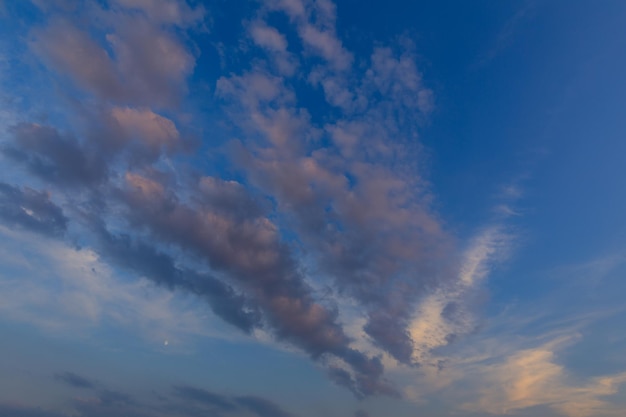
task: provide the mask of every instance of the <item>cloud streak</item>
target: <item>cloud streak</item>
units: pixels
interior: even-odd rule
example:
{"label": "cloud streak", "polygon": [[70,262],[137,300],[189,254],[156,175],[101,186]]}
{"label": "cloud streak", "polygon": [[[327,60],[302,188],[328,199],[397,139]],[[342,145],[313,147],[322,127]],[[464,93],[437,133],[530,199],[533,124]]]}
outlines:
{"label": "cloud streak", "polygon": [[86,389],[93,389],[96,385],[88,379],[74,373],[70,372],[64,372],[62,373],[58,373],[54,375],[55,379],[75,388]]}
{"label": "cloud streak", "polygon": [[592,378],[587,382],[577,382],[557,360],[557,352],[572,341],[569,337],[553,340],[543,345],[533,348],[520,350],[508,356],[501,362],[491,365],[484,365],[479,372],[484,380],[484,388],[476,401],[467,403],[462,407],[467,410],[485,412],[496,415],[509,414],[519,410],[542,405],[553,409],[561,415],[569,417],[616,416],[622,412],[603,399],[617,393],[621,384],[626,383],[626,372]]}

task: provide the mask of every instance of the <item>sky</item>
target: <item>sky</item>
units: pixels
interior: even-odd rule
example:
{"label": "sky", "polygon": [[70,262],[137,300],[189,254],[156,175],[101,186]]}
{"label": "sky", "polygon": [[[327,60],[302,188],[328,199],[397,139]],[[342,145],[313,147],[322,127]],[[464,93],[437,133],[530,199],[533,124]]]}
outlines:
{"label": "sky", "polygon": [[239,0],[0,0],[0,417],[485,417],[618,417],[626,410],[626,223],[623,219],[626,203],[626,3],[619,0],[491,1]]}

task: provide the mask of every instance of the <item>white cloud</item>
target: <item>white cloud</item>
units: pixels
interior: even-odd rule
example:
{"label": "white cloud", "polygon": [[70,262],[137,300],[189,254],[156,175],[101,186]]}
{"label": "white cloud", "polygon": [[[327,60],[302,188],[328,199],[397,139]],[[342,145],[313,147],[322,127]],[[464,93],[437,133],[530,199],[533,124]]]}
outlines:
{"label": "white cloud", "polygon": [[472,242],[463,257],[459,268],[457,278],[447,286],[443,286],[427,297],[419,305],[414,319],[409,327],[410,332],[415,348],[413,358],[418,363],[436,364],[440,360],[433,355],[433,350],[443,347],[449,344],[452,338],[472,332],[477,324],[477,318],[471,313],[471,307],[466,304],[471,302],[471,292],[487,278],[494,264],[500,262],[506,257],[511,236],[506,233],[501,225],[494,225],[483,230]]}
{"label": "white cloud", "polygon": [[[555,290],[533,299],[532,307],[521,301],[505,306],[500,313],[490,316],[487,325],[479,334],[475,334],[441,351],[438,347],[448,346],[447,336],[458,329],[443,318],[441,305],[450,299],[431,297],[424,305],[420,322],[420,344],[428,354],[422,355],[425,365],[417,369],[393,368],[393,379],[404,382],[407,398],[420,404],[431,398],[443,398],[461,413],[466,412],[499,415],[516,415],[536,407],[544,415],[562,415],[568,417],[603,417],[622,416],[623,412],[615,401],[626,380],[626,372],[618,366],[612,374],[598,374],[579,368],[574,364],[566,365],[566,349],[574,349],[576,344],[596,343],[590,337],[601,337],[595,331],[610,319],[613,324],[624,311],[623,306],[607,301],[621,299],[612,295],[589,295],[590,287],[600,287],[601,281],[619,277],[625,259],[622,253],[538,273],[541,279],[561,283]],[[489,271],[489,262],[484,262],[489,252],[484,233],[468,253],[462,271],[466,282],[475,283],[485,279]],[[619,348],[604,346],[601,351],[595,350],[594,355],[619,356]]]}
{"label": "white cloud", "polygon": [[475,375],[470,375],[480,387],[477,400],[464,404],[463,409],[500,415],[507,414],[535,406],[546,406],[567,417],[612,416],[623,414],[603,398],[616,394],[620,385],[626,382],[626,372],[591,378],[585,381],[578,380],[568,373],[564,366],[558,363],[558,351],[573,340],[567,337],[553,340],[537,347],[515,351],[496,364],[479,364],[474,370]]}

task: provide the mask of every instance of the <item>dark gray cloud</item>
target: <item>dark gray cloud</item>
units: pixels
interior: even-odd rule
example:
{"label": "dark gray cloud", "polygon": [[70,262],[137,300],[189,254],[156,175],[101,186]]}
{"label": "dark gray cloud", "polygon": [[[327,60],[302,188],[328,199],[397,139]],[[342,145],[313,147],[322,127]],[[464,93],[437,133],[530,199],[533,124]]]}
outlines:
{"label": "dark gray cloud", "polygon": [[181,417],[240,417],[244,415],[254,415],[260,417],[296,417],[272,401],[262,397],[249,395],[237,396],[229,396],[186,385],[174,386],[174,395],[167,398],[161,396],[159,404],[145,403],[136,400],[126,393],[105,389],[98,392],[92,397],[80,397],[67,401],[72,410],[66,413],[19,404],[0,403],[0,417],[68,417],[72,416],[83,417],[163,417],[175,415]]}
{"label": "dark gray cloud", "polygon": [[[174,193],[166,190],[156,181],[131,173],[127,177],[128,188],[122,193],[122,199],[129,208],[129,219],[137,226],[147,228],[160,238],[192,251],[206,259],[214,269],[222,271],[250,297],[237,294],[233,288],[212,276],[176,266],[172,257],[128,235],[113,236],[102,224],[95,227],[102,255],[125,267],[136,271],[171,289],[178,288],[192,292],[206,299],[214,312],[228,322],[247,332],[261,324],[258,308],[264,311],[265,320],[280,339],[296,344],[315,358],[330,354],[342,358],[360,374],[356,384],[363,393],[377,393],[379,384],[368,380],[381,377],[382,373],[362,366],[366,361],[354,362],[354,356],[347,347],[350,342],[337,322],[336,310],[317,303],[288,247],[281,242],[276,226],[263,216],[263,211],[240,184],[211,178],[203,178],[199,183],[195,206],[180,203]],[[61,137],[56,130],[25,123],[15,128],[16,142],[36,155],[27,162],[36,173],[43,176],[46,172],[60,184],[78,182],[86,175],[87,180],[98,177],[87,174],[86,152],[73,140]],[[52,151],[48,142],[62,144],[63,152],[57,154]],[[62,168],[65,157],[76,163],[73,168]],[[22,221],[29,220],[24,212]]]}
{"label": "dark gray cloud", "polygon": [[354,413],[354,417],[369,417],[369,413],[363,410],[358,410]]}
{"label": "dark gray cloud", "polygon": [[171,289],[180,289],[188,291],[206,300],[214,313],[225,321],[249,334],[253,328],[260,326],[260,314],[254,301],[238,293],[230,286],[218,279],[208,274],[177,266],[173,257],[144,242],[127,234],[115,235],[111,234],[101,222],[91,217],[90,224],[98,239],[98,250],[104,258],[122,267],[133,271]]}
{"label": "dark gray cloud", "polygon": [[[88,417],[109,417],[113,416],[120,417],[165,417],[165,414],[149,406],[143,405],[133,405],[121,403],[117,404],[104,404],[97,398],[90,401],[76,402],[74,404],[74,413],[65,417],[73,416]],[[187,417],[184,413],[181,417]]]}
{"label": "dark gray cloud", "polygon": [[[73,408],[75,409],[70,413],[61,412],[23,405],[4,404],[0,404],[0,417],[70,417],[74,416],[81,417],[109,417],[113,416],[120,417],[164,417],[164,414],[157,411],[149,407],[131,407],[126,405],[116,406],[110,406],[101,404],[98,399],[91,399],[91,401],[75,402]],[[178,414],[182,417],[197,417],[192,414]],[[204,414],[207,417],[213,416]]]}
{"label": "dark gray cloud", "polygon": [[371,358],[355,349],[347,347],[336,354],[348,364],[354,372],[350,373],[343,369],[334,367],[329,369],[329,374],[332,380],[339,384],[348,388],[359,398],[375,395],[385,395],[399,398],[400,394],[394,386],[394,385],[384,378],[384,367],[379,356]]}
{"label": "dark gray cloud", "polygon": [[40,408],[8,404],[0,404],[0,417],[67,417],[67,415],[55,412],[44,410]]}
{"label": "dark gray cloud", "polygon": [[144,167],[155,161],[164,153],[172,154],[192,147],[192,141],[181,135],[173,121],[146,109],[133,109],[125,107],[117,107],[105,110],[84,104],[81,110],[81,119],[84,126],[80,140],[68,134],[63,134],[53,127],[23,122],[11,127],[12,140],[4,145],[0,150],[4,155],[14,162],[24,166],[28,171],[49,183],[64,187],[71,186],[93,186],[105,183],[112,169],[122,166]]}
{"label": "dark gray cloud", "polygon": [[175,386],[174,391],[176,396],[200,405],[207,406],[216,411],[222,412],[227,414],[232,413],[236,414],[244,408],[261,417],[293,417],[293,415],[284,410],[277,404],[267,399],[256,396],[240,396],[230,397],[199,388],[190,386]]}
{"label": "dark gray cloud", "polygon": [[134,403],[134,402],[131,396],[127,394],[115,391],[109,390],[104,390],[99,393],[98,397],[101,404],[105,406],[122,405],[130,405]]}
{"label": "dark gray cloud", "polygon": [[394,317],[392,308],[386,308],[384,309],[371,311],[368,315],[368,321],[363,329],[376,341],[383,341],[384,348],[394,357],[399,359],[406,363],[410,363],[413,350],[413,343],[407,329],[408,325],[409,319],[406,315],[400,314]]}
{"label": "dark gray cloud", "polygon": [[95,383],[86,378],[71,372],[63,372],[61,373],[56,373],[54,376],[55,379],[75,388],[87,389],[91,389],[95,388]]}
{"label": "dark gray cloud", "polygon": [[315,357],[336,350],[348,340],[335,320],[337,314],[314,302],[312,295],[287,247],[281,243],[275,226],[265,216],[240,219],[213,211],[210,206],[192,207],[179,201],[175,194],[166,191],[162,186],[151,179],[134,175],[129,177],[125,197],[135,224],[140,227],[146,227],[161,238],[190,250],[205,258],[214,269],[223,271],[247,293],[253,295],[263,309],[267,320],[280,338],[294,342]]}
{"label": "dark gray cloud", "polygon": [[[154,170],[140,168],[134,170],[143,174],[127,173],[119,196],[132,229],[148,231],[161,247],[173,244],[206,260],[210,267],[229,282],[177,266],[173,257],[131,235],[112,235],[104,225],[94,228],[102,256],[172,289],[186,290],[205,298],[215,313],[228,322],[247,332],[263,324],[279,339],[293,344],[317,360],[330,356],[339,357],[353,371],[347,386],[359,396],[393,393],[393,389],[383,378],[382,362],[350,348],[351,341],[339,323],[337,308],[330,302],[320,303],[309,285],[291,246],[283,240],[277,224],[271,220],[264,207],[240,183],[205,177],[185,192],[195,197],[185,201],[168,185],[154,178]],[[97,47],[85,32],[71,26],[65,27],[54,24],[36,35],[33,46],[50,65],[60,69],[104,100],[111,100],[115,105],[118,128],[111,128],[107,121],[92,121],[93,132],[107,125],[114,142],[123,136],[125,123],[132,123],[134,132],[150,132],[163,140],[169,140],[175,130],[164,120],[152,124],[159,116],[149,111],[118,107],[120,100],[135,104],[140,102],[116,96],[118,76],[131,81],[148,97],[154,93],[170,103],[170,94],[157,89],[179,87],[193,62],[186,52],[177,51],[180,45],[170,36],[142,21],[118,29],[114,36],[107,37],[115,57]],[[59,185],[91,185],[108,181],[114,158],[128,144],[122,140],[108,147],[102,134],[84,135],[84,142],[62,135],[54,129],[33,124],[21,124],[14,128],[14,145],[4,152],[25,165],[35,174]],[[302,173],[284,165],[275,176],[259,171],[269,182],[280,180],[285,190],[276,192],[281,202],[303,210],[309,239],[316,232],[330,243],[337,242],[336,236],[323,233],[329,221],[314,192],[306,194],[310,184],[301,183]],[[91,45],[97,55],[92,62],[103,64],[101,68],[79,66],[90,58],[60,47],[57,40],[66,38],[79,43],[82,53],[91,54],[83,47]],[[298,123],[305,121],[305,116],[291,124],[288,113],[274,126],[289,133],[298,132]],[[168,44],[168,53],[175,53],[174,68],[166,67],[155,48]],[[162,45],[144,47],[144,34],[151,33]],[[344,268],[355,264],[345,249],[339,248],[347,253],[339,257]],[[101,200],[107,201],[117,197],[103,186]],[[349,241],[363,243],[373,237],[359,235]],[[357,252],[353,258],[366,258],[372,250]],[[380,295],[380,290],[366,290],[372,298]],[[295,195],[295,200],[283,200],[282,195]],[[141,36],[134,32],[140,29],[146,32]]]}
{"label": "dark gray cloud", "polygon": [[[159,238],[178,245],[203,257],[215,269],[223,272],[247,294],[254,298],[264,313],[265,320],[278,338],[293,343],[317,359],[327,355],[334,355],[344,360],[357,374],[351,388],[360,395],[387,394],[393,391],[389,384],[381,380],[383,368],[379,358],[370,358],[349,347],[350,341],[338,322],[336,309],[316,302],[311,288],[305,283],[303,275],[288,246],[281,242],[277,228],[271,221],[254,210],[235,210],[229,213],[214,208],[213,201],[214,195],[208,195],[195,206],[181,202],[174,192],[165,188],[158,180],[136,174],[128,174],[127,186],[123,193],[123,199],[130,209],[129,216],[136,227],[148,229]],[[249,197],[228,191],[229,201],[238,194],[242,197],[240,201],[230,201],[231,205],[245,207],[250,204]],[[246,218],[242,213],[250,213]]]}
{"label": "dark gray cloud", "polygon": [[0,218],[4,223],[47,235],[56,236],[63,234],[67,228],[68,218],[64,215],[63,210],[52,202],[48,193],[41,191],[37,191],[26,187],[22,188],[18,188],[4,183],[0,183]]}
{"label": "dark gray cloud", "polygon": [[244,396],[235,398],[235,401],[242,406],[248,409],[256,414],[260,417],[292,417],[294,416],[284,410],[276,404],[264,398],[253,396]]}
{"label": "dark gray cloud", "polygon": [[210,392],[204,389],[188,386],[176,386],[174,389],[176,395],[180,398],[216,408],[225,411],[231,411],[236,409],[236,405],[229,398],[222,395]]}
{"label": "dark gray cloud", "polygon": [[35,175],[47,181],[64,185],[93,185],[103,180],[107,174],[107,167],[105,161],[99,153],[97,148],[86,144],[82,144],[73,137],[61,135],[55,128],[31,123],[21,123],[11,128],[14,140],[12,144],[5,147],[1,150],[6,156],[24,165]]}

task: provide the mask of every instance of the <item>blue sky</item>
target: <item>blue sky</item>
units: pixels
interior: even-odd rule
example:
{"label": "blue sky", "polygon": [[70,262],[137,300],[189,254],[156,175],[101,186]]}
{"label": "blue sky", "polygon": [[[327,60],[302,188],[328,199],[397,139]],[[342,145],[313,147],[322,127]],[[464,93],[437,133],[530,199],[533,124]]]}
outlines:
{"label": "blue sky", "polygon": [[620,417],[626,407],[626,343],[624,302],[626,265],[625,178],[626,6],[622,1],[386,2],[311,0],[226,1],[158,0],[0,1],[0,298],[0,417],[179,417],[381,417],[438,416]]}

